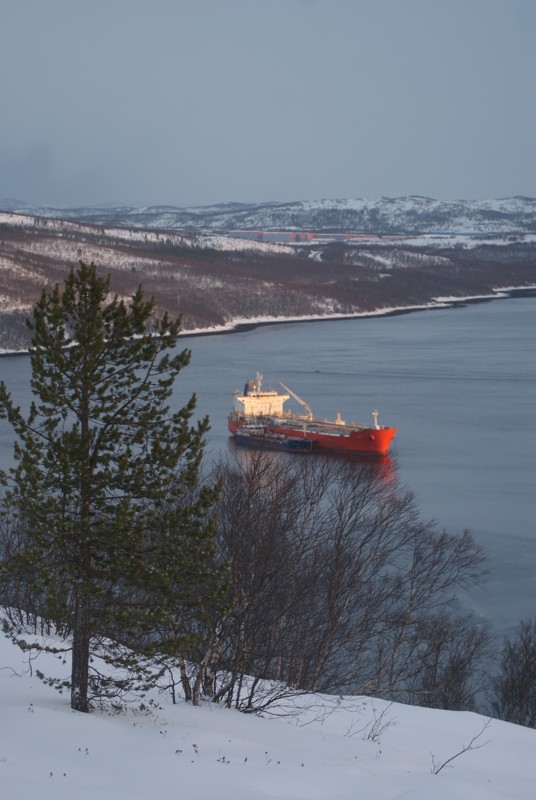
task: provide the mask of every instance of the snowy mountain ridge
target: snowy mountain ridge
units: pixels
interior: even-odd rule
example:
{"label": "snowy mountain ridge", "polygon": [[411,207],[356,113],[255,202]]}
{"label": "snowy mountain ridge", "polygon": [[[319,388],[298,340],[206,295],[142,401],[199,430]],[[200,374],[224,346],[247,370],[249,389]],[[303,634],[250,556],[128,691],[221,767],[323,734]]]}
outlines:
{"label": "snowy mountain ridge", "polygon": [[106,205],[72,208],[58,208],[35,206],[13,199],[0,200],[0,210],[102,225],[149,228],[172,231],[200,231],[227,232],[233,230],[303,230],[375,233],[381,235],[389,235],[406,233],[423,234],[436,232],[463,233],[481,232],[491,234],[536,233],[536,198],[517,196],[500,199],[443,201],[421,196],[407,196],[398,198],[382,197],[374,199],[362,198],[312,200],[292,202],[241,203],[233,202],[204,206],[177,207],[168,205],[137,207],[126,205]]}

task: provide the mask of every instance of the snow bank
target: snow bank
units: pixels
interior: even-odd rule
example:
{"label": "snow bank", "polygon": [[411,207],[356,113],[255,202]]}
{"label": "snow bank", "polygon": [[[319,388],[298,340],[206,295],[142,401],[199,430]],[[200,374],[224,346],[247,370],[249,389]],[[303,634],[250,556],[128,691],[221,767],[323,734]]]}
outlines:
{"label": "snow bank", "polygon": [[[486,719],[472,713],[429,710],[360,697],[304,696],[287,706],[282,717],[261,718],[210,705],[194,708],[181,701],[173,707],[167,694],[155,694],[156,707],[150,714],[135,708],[118,717],[99,712],[86,715],[70,711],[68,698],[40,682],[20,651],[4,637],[0,642],[0,779],[3,797],[13,800],[73,800],[93,800],[100,796],[109,800],[178,800],[266,800],[404,800],[483,800],[532,800],[536,783],[536,731],[493,720],[485,729]],[[458,756],[435,775],[432,770],[467,747],[476,735],[472,748]],[[52,656],[40,656],[37,666],[47,672],[44,662]]]}

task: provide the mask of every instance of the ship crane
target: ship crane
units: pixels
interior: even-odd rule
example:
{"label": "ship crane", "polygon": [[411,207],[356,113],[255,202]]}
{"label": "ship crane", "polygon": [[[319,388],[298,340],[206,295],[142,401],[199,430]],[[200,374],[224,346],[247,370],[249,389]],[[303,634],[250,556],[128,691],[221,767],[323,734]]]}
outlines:
{"label": "ship crane", "polygon": [[313,412],[309,404],[302,399],[290,389],[286,386],[279,380],[279,383],[282,387],[286,391],[299,403],[304,407],[307,412],[308,419],[311,420],[313,419]]}

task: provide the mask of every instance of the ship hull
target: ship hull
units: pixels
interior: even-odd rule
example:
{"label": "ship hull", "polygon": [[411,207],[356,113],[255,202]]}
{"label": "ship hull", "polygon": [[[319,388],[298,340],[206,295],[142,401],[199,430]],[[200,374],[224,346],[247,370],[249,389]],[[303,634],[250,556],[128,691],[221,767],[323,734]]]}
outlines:
{"label": "ship hull", "polygon": [[245,446],[298,453],[310,453],[317,449],[317,444],[313,441],[297,437],[277,434],[268,429],[261,433],[252,435],[244,432],[244,428],[238,428],[235,434],[235,441],[239,444]]}
{"label": "ship hull", "polygon": [[[337,452],[350,453],[361,455],[386,455],[396,432],[396,428],[374,428],[343,426],[321,420],[309,420],[305,423],[301,420],[265,418],[262,423],[271,436],[292,437],[293,441],[306,441],[311,443],[311,451]],[[242,427],[246,424],[247,420],[237,415],[230,415],[228,422],[229,431],[236,437]],[[255,447],[255,441],[251,440],[247,443]]]}

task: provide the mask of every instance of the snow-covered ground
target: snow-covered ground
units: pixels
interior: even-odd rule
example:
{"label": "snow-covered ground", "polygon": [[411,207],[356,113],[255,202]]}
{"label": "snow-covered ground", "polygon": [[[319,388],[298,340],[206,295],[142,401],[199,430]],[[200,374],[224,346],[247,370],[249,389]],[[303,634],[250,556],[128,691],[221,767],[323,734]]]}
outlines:
{"label": "snow-covered ground", "polygon": [[[487,719],[473,713],[439,711],[388,703],[370,698],[300,697],[278,717],[262,718],[207,704],[196,708],[181,702],[173,706],[168,694],[155,695],[157,705],[149,714],[133,708],[118,716],[96,711],[88,715],[71,712],[68,697],[43,684],[35,675],[36,668],[44,669],[43,656],[29,668],[27,658],[3,636],[0,642],[0,795],[7,800],[154,800],[267,800],[446,800],[532,800],[536,783],[536,731],[492,719],[486,727]],[[455,754],[462,753],[440,769]]]}
{"label": "snow-covered ground", "polygon": [[[528,244],[533,245],[536,241],[536,235],[526,233],[520,234],[486,235],[468,235],[462,232],[448,234],[444,233],[426,234],[411,236],[397,237],[400,245],[406,247],[425,247],[472,249],[485,246],[504,247],[513,244]],[[392,246],[394,242],[386,237],[374,243],[379,246]]]}
{"label": "snow-covered ground", "polygon": [[234,237],[231,235],[200,235],[196,241],[196,246],[203,248],[211,248],[222,251],[244,251],[273,254],[283,254],[292,255],[296,253],[296,247],[281,244],[258,241],[251,239],[243,239]]}

